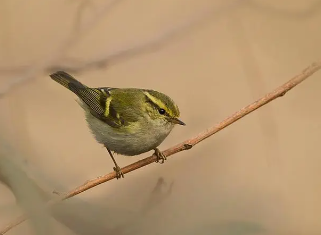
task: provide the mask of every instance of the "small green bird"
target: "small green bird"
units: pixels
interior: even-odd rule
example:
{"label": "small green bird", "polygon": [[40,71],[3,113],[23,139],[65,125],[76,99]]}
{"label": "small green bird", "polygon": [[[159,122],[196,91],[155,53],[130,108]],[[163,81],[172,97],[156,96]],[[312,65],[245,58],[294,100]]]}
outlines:
{"label": "small green bird", "polygon": [[178,107],[171,98],[162,93],[152,90],[133,88],[112,88],[108,87],[90,88],[81,83],[64,71],[57,71],[49,76],[54,80],[70,90],[79,97],[79,105],[84,109],[87,122],[90,129],[97,141],[105,146],[109,153],[115,165],[114,169],[117,179],[124,177],[123,173],[114,158],[112,152],[128,156],[138,155],[154,149],[157,157],[157,162],[166,160],[166,158],[157,148],[171,132],[175,124],[185,125],[185,123],[178,119],[180,112]]}

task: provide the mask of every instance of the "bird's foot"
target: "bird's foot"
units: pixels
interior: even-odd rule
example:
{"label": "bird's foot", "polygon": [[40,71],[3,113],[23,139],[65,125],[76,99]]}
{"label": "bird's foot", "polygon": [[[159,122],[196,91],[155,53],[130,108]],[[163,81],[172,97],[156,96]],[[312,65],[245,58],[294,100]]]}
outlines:
{"label": "bird's foot", "polygon": [[158,149],[156,147],[154,155],[155,154],[157,157],[156,161],[158,164],[158,162],[162,164],[163,164],[165,160],[167,160],[166,156]]}
{"label": "bird's foot", "polygon": [[123,172],[122,172],[120,167],[117,165],[114,167],[113,166],[113,170],[116,172],[116,176],[117,180],[121,178],[124,178],[124,176]]}

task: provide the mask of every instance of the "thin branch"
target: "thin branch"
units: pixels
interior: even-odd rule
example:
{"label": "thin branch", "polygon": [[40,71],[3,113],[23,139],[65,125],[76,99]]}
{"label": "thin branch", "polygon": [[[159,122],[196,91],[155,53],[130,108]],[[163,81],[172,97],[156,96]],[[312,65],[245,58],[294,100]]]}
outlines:
{"label": "thin branch", "polygon": [[[267,94],[262,97],[251,104],[243,108],[221,122],[214,126],[208,129],[194,137],[189,139],[166,150],[162,153],[167,157],[168,157],[184,150],[188,150],[197,144],[206,139],[240,119],[277,98],[283,96],[290,90],[300,83],[305,80],[316,72],[321,69],[321,61],[313,63],[306,68],[299,74],[284,84]],[[49,207],[61,201],[72,197],[90,189],[96,186],[111,180],[116,177],[115,171],[105,175],[88,181],[82,185],[73,190],[66,194],[54,200],[50,201],[47,205]],[[121,169],[124,174],[125,174],[150,164],[156,161],[156,155],[151,156],[136,162]],[[0,231],[0,235],[4,234],[14,227],[18,225],[28,219],[27,215],[22,215],[12,222],[6,226]]]}
{"label": "thin branch", "polygon": [[[259,67],[258,60],[255,56],[253,48],[253,44],[248,37],[245,31],[243,19],[240,16],[239,11],[235,14],[231,15],[230,20],[230,24],[231,28],[230,32],[232,33],[236,48],[235,48],[239,56],[239,60],[241,64],[247,81],[253,97],[256,97],[260,94],[264,94],[267,90],[263,80],[263,76],[262,72]],[[273,110],[269,107],[259,113],[258,114],[258,121],[263,134],[264,142],[264,150],[267,154],[271,149],[271,143],[275,146],[279,144],[279,138],[277,126],[275,116]],[[273,161],[273,155],[267,155],[270,157],[266,157],[266,161],[268,165],[275,164]]]}

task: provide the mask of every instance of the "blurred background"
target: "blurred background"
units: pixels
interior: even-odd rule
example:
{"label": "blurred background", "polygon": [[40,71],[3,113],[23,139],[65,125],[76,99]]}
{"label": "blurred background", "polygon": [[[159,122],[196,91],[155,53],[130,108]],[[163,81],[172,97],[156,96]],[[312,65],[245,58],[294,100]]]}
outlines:
{"label": "blurred background", "polygon": [[[321,181],[319,140],[321,132],[319,101],[321,97],[321,72],[317,73],[281,98],[260,109],[189,150],[177,154],[162,165],[153,164],[126,175],[124,179],[110,181],[57,205],[49,211],[42,210],[47,201],[58,196],[53,191],[68,192],[88,180],[110,172],[113,164],[106,150],[94,140],[85,122],[83,111],[75,101],[76,96],[50,79],[48,75],[59,69],[66,70],[88,86],[132,87],[149,88],[161,91],[172,97],[180,107],[182,120],[188,125],[176,127],[159,149],[163,150],[196,135],[285,82],[321,57],[320,41],[321,1],[317,0],[197,0],[130,1],[120,0],[99,1],[91,0],[57,0],[45,1],[1,0],[0,5],[0,145],[0,230],[22,213],[39,211],[40,215],[10,230],[7,234],[127,234],[200,234],[234,235],[239,234],[321,234]],[[136,157],[116,156],[118,164],[122,167],[148,156],[150,152]]]}

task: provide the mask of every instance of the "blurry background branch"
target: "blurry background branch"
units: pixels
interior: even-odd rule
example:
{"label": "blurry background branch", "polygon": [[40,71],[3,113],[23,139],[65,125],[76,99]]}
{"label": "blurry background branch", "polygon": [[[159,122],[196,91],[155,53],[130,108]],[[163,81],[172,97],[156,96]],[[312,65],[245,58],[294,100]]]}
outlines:
{"label": "blurry background branch", "polygon": [[180,34],[213,16],[217,17],[238,6],[244,0],[236,0],[220,8],[214,7],[208,7],[192,16],[188,19],[181,22],[175,23],[165,31],[147,40],[141,40],[133,45],[124,45],[112,52],[107,52],[92,60],[83,62],[70,58],[65,58],[65,54],[71,49],[73,45],[77,43],[81,36],[85,33],[104,16],[105,16],[114,5],[119,4],[123,0],[113,0],[102,6],[99,7],[99,11],[94,13],[92,19],[83,26],[81,26],[82,14],[85,10],[87,6],[92,6],[86,1],[80,3],[79,10],[75,22],[75,31],[63,42],[58,50],[56,48],[46,59],[42,59],[39,63],[34,63],[30,66],[24,66],[21,68],[5,68],[0,70],[5,73],[13,72],[16,74],[6,86],[6,87],[0,90],[0,98],[16,86],[32,79],[42,72],[50,72],[58,70],[65,70],[71,72],[77,72],[94,68],[105,67],[106,65],[118,60],[134,56],[140,53],[151,51],[160,47],[174,37]]}
{"label": "blurry background branch", "polygon": [[[69,36],[54,53],[48,53],[49,57],[22,67],[5,67],[0,70],[3,76],[14,76],[4,90],[0,89],[0,97],[19,85],[31,80],[40,74],[60,69],[76,72],[82,72],[91,69],[102,69],[124,59],[132,57],[142,53],[152,52],[165,46],[167,42],[186,32],[191,28],[210,19],[216,19],[237,7],[245,7],[254,9],[258,12],[278,18],[290,18],[296,20],[305,20],[320,11],[321,1],[315,1],[303,10],[288,10],[275,7],[270,3],[266,4],[260,1],[248,0],[234,1],[221,8],[208,7],[183,21],[174,21],[167,30],[159,30],[157,35],[131,43],[126,43],[109,51],[104,48],[92,58],[81,60],[76,57],[70,57],[66,54],[76,44],[100,21],[119,3],[124,2],[120,0],[116,1],[102,1],[99,7],[94,1],[72,1],[79,4],[74,24]],[[54,218],[73,230],[80,234],[91,234],[94,230],[96,234],[102,234],[118,232],[124,234],[124,227],[128,227],[128,220],[133,226],[137,221],[137,214],[129,215],[135,217],[125,221],[125,226],[110,230],[106,230],[106,221],[111,221],[109,217],[101,217],[99,221],[89,219],[100,211],[108,211],[111,215],[128,214],[126,210],[124,214],[118,209],[114,210],[79,201],[76,199],[55,205],[52,209]],[[30,215],[34,211],[42,211],[44,203],[54,197],[42,191],[24,172],[18,165],[11,161],[12,152],[1,155],[0,168],[0,180],[9,187],[15,196],[18,204],[23,208],[26,214]],[[241,18],[232,18],[232,30],[240,55],[240,62],[243,66],[247,78],[250,85],[258,82],[260,75],[268,75],[259,72],[256,68],[261,65],[253,49],[253,57],[251,51],[255,46],[252,42],[251,38],[247,38],[247,32],[243,31]],[[143,213],[147,212],[170,195],[172,183],[164,194],[160,190],[165,186],[164,181],[161,177],[143,208]],[[108,174],[101,178],[92,180],[54,202],[70,197],[113,178],[113,174]],[[41,226],[36,226],[36,233],[44,234],[49,225],[47,219],[47,210],[43,210],[44,220],[39,220]],[[177,147],[175,151],[180,151],[199,143],[191,141]],[[153,162],[153,158],[148,158],[146,162],[137,162],[131,170]],[[265,89],[259,89],[255,85],[253,96],[264,93]],[[22,113],[27,111],[28,107],[14,108]],[[269,122],[274,117],[268,110]],[[272,141],[278,142],[274,139],[280,133],[274,133]],[[15,222],[23,221],[27,217],[23,216]],[[265,146],[267,150],[271,150],[273,146]],[[32,205],[37,200],[37,209]],[[20,126],[26,118],[19,120]],[[214,133],[220,129],[214,129],[214,132],[210,131],[206,133]],[[203,133],[202,138],[209,137]],[[31,224],[38,223],[35,219]],[[286,66],[281,62],[280,67]],[[52,185],[48,184],[50,188],[54,188]],[[75,220],[79,222],[76,227]],[[308,61],[314,60],[309,57]],[[18,99],[19,104],[23,102]],[[269,124],[267,129],[271,130]],[[172,154],[168,149],[168,154]]]}
{"label": "blurry background branch", "polygon": [[36,215],[31,218],[31,224],[34,229],[35,233],[40,235],[45,234],[53,234],[53,232],[50,223],[50,217],[46,210],[45,203],[50,199],[28,176],[20,166],[13,160],[18,158],[14,155],[18,154],[13,147],[9,145],[7,141],[1,138],[0,139],[0,181],[6,185],[11,191],[15,197],[18,205],[22,208],[24,212],[29,214]]}
{"label": "blurry background branch", "polygon": [[[63,70],[71,72],[79,72],[90,69],[102,68],[115,62],[135,56],[139,54],[153,51],[162,47],[165,43],[195,26],[212,17],[218,18],[237,7],[249,7],[270,14],[283,17],[290,17],[300,19],[310,17],[319,12],[321,5],[321,1],[314,2],[310,7],[303,11],[294,11],[284,10],[253,0],[235,0],[219,8],[215,7],[208,7],[186,20],[174,23],[169,29],[149,39],[141,40],[131,45],[122,45],[117,49],[111,52],[105,52],[87,61],[82,61],[76,58],[70,58],[65,54],[83,37],[80,37],[86,33],[106,15],[116,5],[125,0],[111,0],[98,7],[95,7],[93,1],[80,1],[74,25],[74,30],[70,36],[62,43],[59,49],[52,52],[47,58],[28,66],[24,66],[13,68],[0,68],[0,72],[8,76],[13,74],[14,76],[6,86],[0,90],[0,98],[14,87],[32,79],[40,73],[44,72],[49,73],[58,70]],[[89,20],[84,23],[84,16],[87,9],[91,8],[93,12]]]}
{"label": "blurry background branch", "polygon": [[[191,149],[192,147],[223,129],[261,107],[279,97],[283,96],[290,90],[312,75],[316,72],[321,69],[321,61],[312,64],[306,68],[301,73],[294,77],[284,84],[255,101],[251,104],[245,107],[240,110],[216,125],[206,130],[198,135],[172,147],[162,152],[167,157],[182,151]],[[48,203],[48,206],[52,206],[61,201],[72,197],[90,189],[96,186],[111,180],[116,177],[115,171],[110,173],[105,175],[89,181],[80,186],[66,194],[61,196],[57,199],[53,200]],[[155,162],[156,156],[153,155],[122,168],[122,172],[125,174]],[[0,231],[0,234],[4,234],[14,227],[18,225],[27,219],[27,215],[23,215],[8,225]],[[156,189],[162,185],[163,183],[162,179],[160,179]]]}
{"label": "blurry background branch", "polygon": [[[168,191],[163,193],[161,189],[164,185],[164,178],[159,178],[150,194],[149,200],[144,203],[142,210],[136,211],[132,211],[115,207],[107,206],[97,202],[87,202],[79,198],[54,205],[49,211],[45,205],[46,201],[54,198],[54,194],[42,188],[28,176],[20,166],[5,156],[8,152],[11,157],[14,151],[11,149],[4,155],[5,146],[2,141],[0,160],[0,181],[5,184],[12,192],[16,198],[17,202],[26,214],[31,215],[31,224],[35,234],[39,235],[48,234],[54,234],[51,218],[53,218],[58,222],[67,227],[72,231],[79,235],[104,234],[108,233],[129,234],[134,230],[139,232],[141,228],[141,216],[145,216],[162,202],[166,200],[170,194],[172,187],[172,183]],[[121,223],[118,222],[118,215],[122,218]]]}
{"label": "blurry background branch", "polygon": [[145,214],[163,201],[171,194],[174,182],[171,182],[169,186],[167,187],[166,192],[163,192],[163,189],[167,184],[164,178],[163,177],[159,177],[157,182],[148,199],[145,204],[144,204],[142,209],[142,213]]}
{"label": "blurry background branch", "polygon": [[[43,58],[38,62],[35,63],[29,68],[21,74],[17,75],[13,78],[6,85],[0,92],[0,98],[9,91],[13,88],[26,82],[36,77],[40,73],[60,59],[62,55],[72,48],[72,47],[81,37],[85,33],[95,25],[102,17],[106,15],[111,8],[117,3],[121,2],[121,0],[111,0],[106,3],[102,6],[99,7],[99,11],[95,13],[91,19],[84,25],[70,35],[63,41],[58,49],[53,50],[47,58]],[[78,25],[77,21],[80,21],[77,18],[76,25]],[[80,7],[80,11],[84,9]]]}
{"label": "blurry background branch", "polygon": [[309,18],[314,16],[318,13],[320,12],[321,6],[321,1],[319,0],[312,2],[306,9],[302,10],[293,10],[281,9],[277,7],[272,4],[267,4],[261,1],[255,0],[246,0],[248,7],[253,8],[258,11],[263,13],[270,14],[276,17],[286,18],[290,18],[296,20],[300,20]]}

